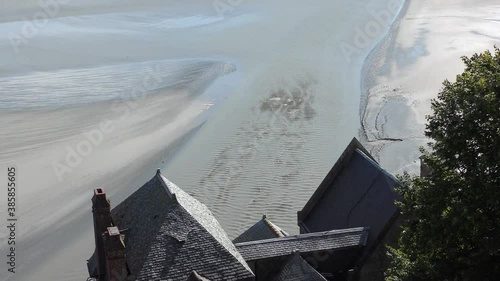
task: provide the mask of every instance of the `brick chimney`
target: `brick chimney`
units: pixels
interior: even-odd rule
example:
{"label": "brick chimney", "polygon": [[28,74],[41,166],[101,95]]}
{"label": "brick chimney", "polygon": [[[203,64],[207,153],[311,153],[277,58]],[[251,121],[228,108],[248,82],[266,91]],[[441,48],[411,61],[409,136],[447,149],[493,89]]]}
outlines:
{"label": "brick chimney", "polygon": [[107,228],[113,226],[110,211],[111,207],[109,201],[106,196],[106,194],[102,188],[94,189],[94,195],[92,198],[92,207],[94,226],[95,245],[96,247],[94,256],[96,257],[97,265],[97,280],[101,281],[106,280],[106,274],[107,270],[106,263],[106,252],[104,247],[103,238],[104,233],[107,231]]}
{"label": "brick chimney", "polygon": [[126,263],[125,254],[125,247],[123,239],[118,227],[108,227],[106,232],[104,236],[104,242],[106,251],[107,267],[107,281],[122,281],[127,280],[127,278],[130,274]]}

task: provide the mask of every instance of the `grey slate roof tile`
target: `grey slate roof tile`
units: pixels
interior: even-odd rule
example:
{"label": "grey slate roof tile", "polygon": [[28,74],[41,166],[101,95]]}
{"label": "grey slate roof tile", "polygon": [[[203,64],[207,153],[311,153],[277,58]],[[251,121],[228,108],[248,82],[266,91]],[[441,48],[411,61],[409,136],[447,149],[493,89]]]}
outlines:
{"label": "grey slate roof tile", "polygon": [[120,229],[126,229],[125,238],[127,261],[132,273],[138,281],[169,280],[187,280],[194,269],[200,275],[211,280],[235,280],[251,278],[253,274],[245,261],[207,207],[183,191],[158,173],[152,179],[119,205],[112,210],[113,220]]}
{"label": "grey slate roof tile", "polygon": [[353,138],[341,155],[337,160],[332,168],[329,172],[305,205],[302,210],[298,212],[298,220],[299,224],[307,218],[312,210],[315,208],[318,203],[324,196],[330,187],[331,183],[333,183],[345,167],[349,165],[353,157],[353,153],[357,150],[364,154],[373,161],[378,164],[373,157],[362,145],[356,138]]}
{"label": "grey slate roof tile", "polygon": [[310,265],[301,257],[299,252],[293,252],[290,256],[280,272],[272,281],[326,281],[326,279]]}
{"label": "grey slate roof tile", "polygon": [[96,277],[98,276],[97,271],[97,260],[95,252],[94,252],[89,260],[87,260],[87,267],[89,274],[90,277]]}
{"label": "grey slate roof tile", "polygon": [[364,256],[368,255],[385,235],[399,215],[399,210],[395,203],[400,197],[394,189],[399,185],[398,181],[381,167],[358,141],[354,138],[304,207],[302,211],[298,212],[298,222],[302,232],[306,233],[365,226],[370,227],[370,236],[364,251]]}
{"label": "grey slate roof tile", "polygon": [[306,234],[247,242],[239,243],[235,244],[238,250],[247,261],[253,261],[263,259],[289,255],[293,251],[299,251],[302,253],[309,253],[319,251],[333,251],[351,248],[360,248],[366,245],[369,229],[364,227],[358,227],[349,229],[335,230],[324,232]]}
{"label": "grey slate roof tile", "polygon": [[253,241],[274,238],[288,236],[290,235],[273,223],[268,219],[265,214],[262,219],[233,240],[233,243],[237,243]]}

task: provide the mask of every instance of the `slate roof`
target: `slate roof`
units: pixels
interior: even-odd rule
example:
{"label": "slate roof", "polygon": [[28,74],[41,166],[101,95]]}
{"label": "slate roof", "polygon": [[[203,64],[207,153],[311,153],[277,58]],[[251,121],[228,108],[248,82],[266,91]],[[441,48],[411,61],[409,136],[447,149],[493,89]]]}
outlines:
{"label": "slate roof", "polygon": [[133,275],[138,281],[169,280],[188,280],[194,269],[199,275],[212,280],[239,280],[254,277],[253,273],[208,208],[163,177],[159,171],[153,178],[111,211],[115,224],[122,229],[126,229],[125,239],[127,262]]}
{"label": "slate roof", "polygon": [[370,235],[365,252],[369,252],[385,234],[400,213],[395,204],[395,200],[400,200],[400,196],[393,189],[399,185],[398,181],[381,167],[355,137],[348,146],[302,210],[298,212],[298,223],[301,231],[306,233],[364,226],[370,227]]}
{"label": "slate roof", "polygon": [[87,260],[87,267],[89,274],[90,277],[96,277],[98,276],[97,269],[97,260],[95,252],[94,252],[89,260]]}
{"label": "slate roof", "polygon": [[255,224],[233,240],[233,243],[239,243],[260,240],[274,238],[289,236],[290,235],[273,223],[268,219],[265,214],[260,221]]}
{"label": "slate roof", "polygon": [[299,223],[307,217],[311,211],[322,197],[329,187],[329,184],[334,181],[343,168],[348,165],[352,158],[353,154],[355,150],[360,150],[360,152],[364,154],[373,161],[376,162],[376,161],[371,155],[361,144],[356,138],[353,138],[347,147],[343,152],[325,178],[310,198],[302,210],[298,212],[298,217]]}
{"label": "slate roof", "polygon": [[295,251],[299,251],[302,253],[309,253],[323,251],[333,251],[352,248],[360,248],[366,245],[367,238],[369,233],[369,229],[364,227],[358,227],[358,228],[335,230],[325,232],[305,234],[255,241],[234,244],[246,261],[253,261],[262,259],[286,256]]}
{"label": "slate roof", "polygon": [[277,276],[272,281],[326,281],[326,279],[310,265],[301,257],[299,252],[296,251],[292,253],[284,266]]}

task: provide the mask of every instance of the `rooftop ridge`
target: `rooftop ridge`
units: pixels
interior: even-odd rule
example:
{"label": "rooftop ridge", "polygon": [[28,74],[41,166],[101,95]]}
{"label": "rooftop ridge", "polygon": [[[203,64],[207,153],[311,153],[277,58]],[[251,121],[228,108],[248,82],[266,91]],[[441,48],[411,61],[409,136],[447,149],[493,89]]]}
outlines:
{"label": "rooftop ridge", "polygon": [[284,231],[276,225],[269,220],[266,215],[263,215],[263,220],[266,225],[275,235],[279,237],[283,237],[288,236],[283,234]]}
{"label": "rooftop ridge", "polygon": [[246,242],[234,244],[247,261],[263,260],[264,259],[288,256],[293,250],[297,250],[305,254],[316,252],[327,252],[331,253],[335,252],[348,254],[352,259],[356,258],[366,245],[369,232],[366,228],[351,229],[351,232],[324,232],[306,235],[301,235]]}
{"label": "rooftop ridge", "polygon": [[209,281],[208,279],[200,275],[195,271],[197,270],[193,270],[190,276],[189,277],[188,281]]}
{"label": "rooftop ridge", "polygon": [[[368,227],[355,227],[357,228],[352,228],[336,230],[327,231],[311,233],[294,235],[267,239],[252,241],[237,243],[234,245],[239,246],[243,246],[256,244],[260,244],[273,243],[279,241],[295,240],[327,236],[332,236],[344,234],[349,233],[357,233],[368,232],[370,228]],[[365,239],[366,241],[366,236]]]}
{"label": "rooftop ridge", "polygon": [[[166,192],[169,197],[177,203],[178,203],[176,196],[174,192],[166,182],[162,180],[160,180],[160,181]],[[160,169],[157,169],[156,175],[155,176],[160,178],[158,179],[162,179],[163,177],[161,173]]]}

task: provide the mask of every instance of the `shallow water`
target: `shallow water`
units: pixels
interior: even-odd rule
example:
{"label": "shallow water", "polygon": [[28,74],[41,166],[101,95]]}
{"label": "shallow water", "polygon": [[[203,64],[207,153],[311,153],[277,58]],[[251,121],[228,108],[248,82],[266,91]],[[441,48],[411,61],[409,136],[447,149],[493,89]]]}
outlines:
{"label": "shallow water", "polygon": [[[169,60],[165,61],[155,61],[78,69],[68,69],[39,72],[22,75],[0,77],[0,110],[16,110],[51,109],[72,106],[79,106],[92,103],[114,100],[122,100],[139,96],[140,97],[160,93],[165,90],[176,88],[189,88],[193,96],[199,95],[204,92],[206,85],[215,79],[234,70],[234,65],[217,61],[185,60]],[[147,77],[148,86],[142,82]]]}
{"label": "shallow water", "polygon": [[[232,239],[266,214],[289,233],[297,233],[296,214],[312,194],[350,140],[359,133],[360,72],[366,55],[383,35],[384,28],[348,60],[339,47],[342,42],[352,42],[354,27],[364,27],[370,19],[370,12],[385,9],[389,1],[294,1],[242,1],[223,12],[216,10],[212,1],[148,1],[138,4],[112,6],[116,1],[90,2],[74,1],[49,21],[15,51],[8,37],[11,31],[19,35],[26,22],[0,19],[0,33],[8,35],[0,38],[0,112],[31,111],[91,107],[95,108],[116,99],[128,100],[144,82],[144,77],[158,78],[154,84],[147,84],[144,105],[151,99],[162,101],[161,95],[173,92],[187,96],[175,111],[181,112],[189,100],[201,100],[213,109],[195,122],[205,124],[187,141],[160,166],[164,175],[208,206]],[[67,257],[63,264],[77,268],[61,278],[51,268],[61,259],[61,252],[28,275],[63,280],[77,280],[84,275],[84,260]],[[85,238],[63,236],[72,249],[90,254],[92,245],[83,248]],[[146,133],[135,127],[147,123],[142,120],[122,130],[131,135],[136,132]],[[118,187],[115,193],[129,194],[134,189]],[[147,112],[161,121],[162,116],[171,116],[158,109],[158,114]],[[103,160],[92,169],[98,170],[112,164]],[[92,112],[92,120],[100,120],[100,112]],[[150,148],[139,144],[138,148],[146,154]],[[96,182],[82,178],[82,186]],[[87,195],[80,189],[79,196]],[[29,18],[30,12],[22,11]],[[143,171],[148,175],[155,171]]]}

